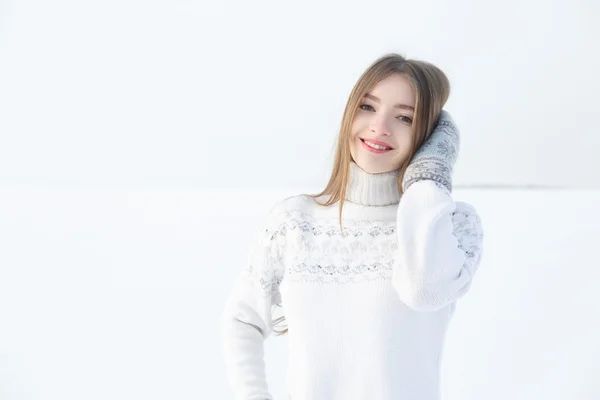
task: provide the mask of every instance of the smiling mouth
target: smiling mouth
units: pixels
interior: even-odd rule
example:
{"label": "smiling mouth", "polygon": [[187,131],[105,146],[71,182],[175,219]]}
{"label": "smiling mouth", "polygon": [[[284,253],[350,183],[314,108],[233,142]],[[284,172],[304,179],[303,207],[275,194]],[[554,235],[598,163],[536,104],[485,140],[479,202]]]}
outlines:
{"label": "smiling mouth", "polygon": [[381,149],[372,147],[367,144],[363,138],[359,138],[363,143],[366,146],[371,149],[378,151],[384,151],[382,152],[393,150],[393,148],[389,146],[384,146],[387,148],[385,149]]}

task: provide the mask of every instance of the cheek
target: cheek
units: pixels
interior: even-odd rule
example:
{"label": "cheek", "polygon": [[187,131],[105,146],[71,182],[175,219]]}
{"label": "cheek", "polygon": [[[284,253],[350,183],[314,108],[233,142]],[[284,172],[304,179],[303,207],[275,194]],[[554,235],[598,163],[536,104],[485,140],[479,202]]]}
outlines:
{"label": "cheek", "polygon": [[367,129],[369,125],[369,118],[363,114],[360,113],[356,115],[352,124],[352,130],[350,130],[354,133],[358,133],[363,131]]}
{"label": "cheek", "polygon": [[400,138],[399,142],[401,143],[402,147],[406,148],[407,150],[411,147],[412,143],[412,138],[410,134],[408,133],[401,135]]}
{"label": "cheek", "polygon": [[412,144],[412,140],[410,135],[402,133],[404,134],[398,134],[398,140],[396,141],[397,145],[397,155],[399,158],[403,158],[407,156],[410,151],[410,149]]}
{"label": "cheek", "polygon": [[403,127],[405,126],[401,127],[397,133],[398,143],[402,144],[403,147],[410,147],[412,143],[412,135],[411,131],[409,127]]}

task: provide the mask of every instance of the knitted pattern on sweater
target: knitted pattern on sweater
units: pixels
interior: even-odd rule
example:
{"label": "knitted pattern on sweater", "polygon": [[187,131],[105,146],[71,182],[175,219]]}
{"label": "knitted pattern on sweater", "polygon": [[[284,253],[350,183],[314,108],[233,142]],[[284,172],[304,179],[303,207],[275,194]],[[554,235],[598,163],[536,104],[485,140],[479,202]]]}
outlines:
{"label": "knitted pattern on sweater", "polygon": [[381,174],[369,174],[351,162],[351,180],[343,212],[344,236],[340,231],[337,206],[319,206],[311,198],[300,195],[278,202],[270,211],[256,238],[227,303],[222,318],[223,345],[229,380],[237,399],[273,399],[267,388],[264,361],[264,342],[272,332],[272,306],[277,303],[282,303],[288,327],[288,363],[286,383],[289,396],[292,400],[371,399],[439,400],[440,363],[446,330],[457,300],[467,293],[481,260],[483,235],[480,217],[472,205],[454,201],[446,186],[431,180],[416,181],[401,197],[397,190],[397,171]]}

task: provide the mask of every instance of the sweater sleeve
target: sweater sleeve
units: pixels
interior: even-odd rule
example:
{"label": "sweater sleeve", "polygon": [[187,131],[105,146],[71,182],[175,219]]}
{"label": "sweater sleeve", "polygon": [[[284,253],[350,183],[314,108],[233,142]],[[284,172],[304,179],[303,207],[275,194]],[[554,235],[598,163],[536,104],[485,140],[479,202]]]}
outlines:
{"label": "sweater sleeve", "polygon": [[276,205],[271,210],[251,245],[245,264],[237,278],[225,306],[221,319],[223,353],[229,382],[234,392],[235,400],[272,400],[272,396],[268,391],[264,359],[264,342],[273,331],[271,307],[280,300],[279,287],[283,274],[283,234],[281,213]]}
{"label": "sweater sleeve", "polygon": [[473,206],[464,202],[455,202],[447,188],[431,180],[420,180],[411,185],[402,196],[398,207],[397,216],[398,259],[393,271],[392,283],[403,303],[418,311],[436,311],[454,302],[466,294],[481,260],[482,253],[483,231],[480,217]]}

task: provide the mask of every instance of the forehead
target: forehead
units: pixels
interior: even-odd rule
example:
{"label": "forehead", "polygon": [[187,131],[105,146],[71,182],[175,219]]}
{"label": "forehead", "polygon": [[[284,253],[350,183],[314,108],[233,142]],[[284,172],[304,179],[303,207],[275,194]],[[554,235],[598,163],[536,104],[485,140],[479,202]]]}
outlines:
{"label": "forehead", "polygon": [[399,74],[392,74],[374,85],[374,86],[367,92],[379,98],[382,103],[400,103],[412,106],[414,106],[415,100],[415,91],[407,78]]}

